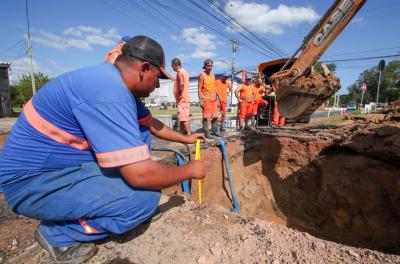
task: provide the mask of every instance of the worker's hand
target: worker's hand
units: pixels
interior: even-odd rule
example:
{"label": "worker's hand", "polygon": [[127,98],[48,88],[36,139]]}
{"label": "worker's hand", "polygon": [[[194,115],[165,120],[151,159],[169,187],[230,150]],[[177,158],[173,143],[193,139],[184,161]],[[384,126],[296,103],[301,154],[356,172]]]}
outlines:
{"label": "worker's hand", "polygon": [[242,99],[238,99],[239,103],[243,103],[243,100]]}
{"label": "worker's hand", "polygon": [[204,104],[202,100],[199,101],[201,109],[205,110],[204,109]]}
{"label": "worker's hand", "polygon": [[206,170],[206,165],[204,161],[202,160],[193,160],[195,161],[190,161],[188,165],[189,165],[192,177],[192,179],[196,179],[200,180],[205,178]]}
{"label": "worker's hand", "polygon": [[189,144],[193,144],[197,142],[195,141],[198,139],[200,139],[203,144],[205,142],[205,138],[203,134],[198,133],[194,133],[194,134],[189,135],[184,139],[186,139],[185,143]]}

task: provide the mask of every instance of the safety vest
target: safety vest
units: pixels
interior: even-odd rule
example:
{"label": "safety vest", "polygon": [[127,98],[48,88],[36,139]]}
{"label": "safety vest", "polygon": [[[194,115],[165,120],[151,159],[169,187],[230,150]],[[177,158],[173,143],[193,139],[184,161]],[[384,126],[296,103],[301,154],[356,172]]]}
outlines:
{"label": "safety vest", "polygon": [[[174,95],[177,103],[190,103],[189,88],[189,75],[185,69],[182,68],[177,71],[177,74],[174,85]],[[182,93],[179,89],[179,84],[180,86],[178,75],[179,71],[180,72],[183,74],[184,84],[183,82],[184,87]]]}
{"label": "safety vest", "polygon": [[254,88],[255,97],[255,101],[259,101],[262,97],[262,95],[264,91],[263,86],[257,87],[258,86],[253,86]]}
{"label": "safety vest", "polygon": [[228,89],[232,88],[230,82],[226,81],[224,84],[221,80],[216,80],[215,83],[216,89],[219,96],[222,102],[225,103],[227,102]]}
{"label": "safety vest", "polygon": [[201,88],[201,91],[204,97],[204,99],[209,100],[214,100],[218,99],[216,97],[215,79],[215,75],[213,73],[207,74],[204,72],[200,73],[203,75],[203,84]]}
{"label": "safety vest", "polygon": [[251,102],[253,100],[254,90],[253,86],[251,85],[247,85],[243,83],[242,85],[241,83],[240,98],[246,102]]}

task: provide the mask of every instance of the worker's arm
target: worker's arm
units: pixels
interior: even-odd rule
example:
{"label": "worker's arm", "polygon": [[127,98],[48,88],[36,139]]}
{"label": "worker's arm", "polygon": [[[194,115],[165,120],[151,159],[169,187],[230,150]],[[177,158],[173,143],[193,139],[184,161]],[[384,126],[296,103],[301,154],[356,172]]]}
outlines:
{"label": "worker's arm", "polygon": [[179,86],[178,88],[180,92],[181,95],[184,89],[184,77],[182,72],[178,72],[177,75],[177,77],[179,82]]}
{"label": "worker's arm", "polygon": [[198,80],[198,94],[200,105],[203,109],[203,95],[201,89],[202,88],[204,79],[203,78],[203,74],[200,74]]}
{"label": "worker's arm", "polygon": [[202,134],[196,133],[189,135],[184,135],[171,129],[167,126],[165,126],[162,122],[155,118],[153,118],[151,122],[147,127],[148,127],[152,135],[153,135],[161,139],[176,142],[187,144],[196,143],[196,139],[200,138],[203,142],[205,141],[204,137]]}
{"label": "worker's arm", "polygon": [[192,161],[185,165],[181,166],[175,166],[167,165],[148,159],[147,160],[123,166],[119,168],[121,174],[126,181],[131,185],[135,187],[158,190],[172,186],[188,179],[202,179],[205,177],[206,169],[203,161]]}
{"label": "worker's arm", "polygon": [[237,89],[234,91],[236,92],[234,92],[236,97],[240,103],[244,101],[240,98],[240,92],[242,88],[242,85],[239,85]]}

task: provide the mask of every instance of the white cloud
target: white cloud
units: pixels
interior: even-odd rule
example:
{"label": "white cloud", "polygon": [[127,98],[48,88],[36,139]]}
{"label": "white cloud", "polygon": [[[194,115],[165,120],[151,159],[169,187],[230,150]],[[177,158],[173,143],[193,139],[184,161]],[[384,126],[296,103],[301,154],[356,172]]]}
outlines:
{"label": "white cloud", "polygon": [[[29,67],[29,61],[27,57],[23,57],[25,58],[20,58],[13,61],[11,61],[10,74],[10,83],[13,84],[17,83],[22,75],[29,75],[30,72]],[[35,60],[32,60],[33,70],[34,72],[38,72],[41,71],[41,68]]]}
{"label": "white cloud", "polygon": [[[237,22],[253,32],[260,33],[266,33],[279,34],[283,33],[285,27],[292,27],[302,23],[311,23],[316,21],[319,17],[319,16],[313,8],[309,7],[303,7],[289,6],[281,4],[275,9],[270,8],[270,6],[253,2],[246,3],[241,0],[229,0],[224,8],[225,12],[230,12]],[[226,29],[231,32],[236,31],[240,31],[240,27],[234,23]]]}
{"label": "white cloud", "polygon": [[213,64],[213,69],[216,71],[227,72],[231,70],[230,67],[230,62],[227,61],[222,59],[223,60],[215,60]]}
{"label": "white cloud", "polygon": [[196,46],[200,49],[215,50],[216,48],[216,36],[212,34],[205,33],[205,32],[204,28],[200,27],[198,28],[189,28],[183,29],[182,33],[182,37],[185,42],[188,43],[192,44]]}
{"label": "white cloud", "polygon": [[69,48],[76,48],[86,50],[92,50],[94,45],[106,46],[110,46],[116,45],[121,37],[118,33],[118,29],[112,27],[104,31],[102,28],[98,28],[87,26],[81,25],[76,27],[69,27],[63,30],[61,35],[54,34],[43,30],[33,31],[35,32],[31,37],[32,41],[40,44],[46,46],[62,50]]}
{"label": "white cloud", "polygon": [[191,57],[193,58],[204,59],[213,57],[217,54],[216,53],[212,51],[208,51],[199,49],[196,49],[192,54],[191,52]]}
{"label": "white cloud", "polygon": [[195,50],[190,54],[190,57],[200,59],[210,58],[218,55],[213,51],[217,49],[217,45],[220,45],[215,35],[206,32],[203,27],[192,27],[190,28],[184,28],[179,36],[170,36],[175,42],[181,43],[181,42],[195,46]]}
{"label": "white cloud", "polygon": [[365,19],[361,17],[357,17],[353,19],[352,18],[351,23],[358,25],[365,25],[366,23]]}

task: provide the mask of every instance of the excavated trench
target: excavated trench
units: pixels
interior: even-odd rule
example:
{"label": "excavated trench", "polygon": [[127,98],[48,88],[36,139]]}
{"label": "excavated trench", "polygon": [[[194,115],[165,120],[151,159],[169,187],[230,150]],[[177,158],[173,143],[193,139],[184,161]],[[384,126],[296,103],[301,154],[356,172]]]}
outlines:
{"label": "excavated trench", "polygon": [[[380,250],[386,252],[400,254],[400,185],[399,154],[379,155],[379,153],[358,151],[354,146],[355,142],[368,146],[373,140],[362,133],[351,138],[350,143],[338,143],[333,140],[308,137],[306,141],[283,136],[249,135],[232,141],[227,144],[232,175],[238,200],[240,205],[240,214],[250,217],[257,217],[303,231],[324,239],[354,246]],[[203,182],[203,199],[205,204],[217,204],[232,209],[229,187],[220,149],[214,146],[203,150],[202,154],[208,165],[208,176]],[[194,180],[192,188],[193,201],[197,196],[197,186]],[[392,137],[400,134],[400,128],[389,129]],[[400,141],[398,136],[394,139],[399,145]],[[386,147],[393,148],[393,143]],[[382,151],[389,152],[381,147]]]}

